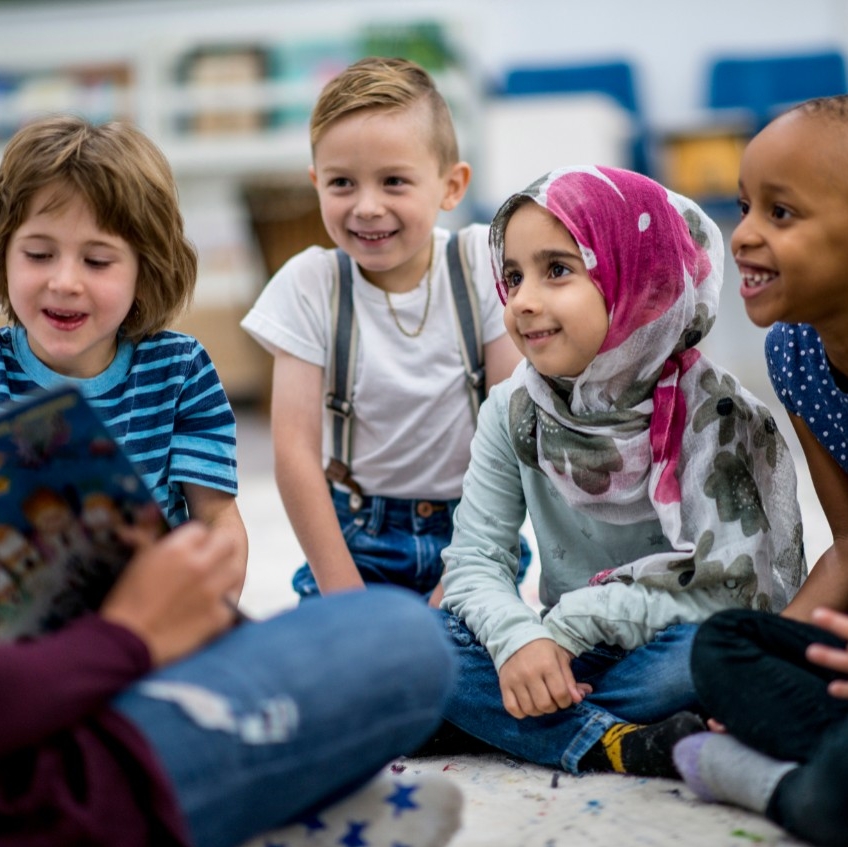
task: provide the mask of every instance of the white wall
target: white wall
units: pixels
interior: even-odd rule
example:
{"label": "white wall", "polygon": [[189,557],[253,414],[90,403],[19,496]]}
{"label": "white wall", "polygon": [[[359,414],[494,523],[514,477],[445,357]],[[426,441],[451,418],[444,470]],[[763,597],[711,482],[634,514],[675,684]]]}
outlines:
{"label": "white wall", "polygon": [[703,105],[706,94],[706,69],[709,59],[719,53],[750,54],[803,51],[831,45],[843,50],[848,44],[848,5],[842,0],[714,0],[702,4],[679,0],[595,0],[588,2],[553,0],[498,0],[476,5],[493,11],[481,17],[479,47],[474,51],[489,76],[512,64],[532,62],[545,63],[590,61],[598,57],[617,56],[631,59],[636,66],[644,107],[651,121],[663,125],[687,118],[690,111]]}
{"label": "white wall", "polygon": [[203,0],[126,0],[122,2],[29,2],[0,4],[0,70],[8,61],[37,61],[56,46],[66,55],[118,55],[149,47],[157,41],[248,36],[270,37],[276,32],[334,33],[366,18],[379,22],[434,16],[456,23],[467,53],[484,76],[495,78],[508,66],[521,63],[568,63],[614,56],[629,58],[636,67],[645,109],[651,122],[663,126],[686,120],[704,101],[706,62],[717,53],[763,53],[836,47],[848,51],[848,3],[840,0],[718,0],[698,4],[679,0],[432,0]]}

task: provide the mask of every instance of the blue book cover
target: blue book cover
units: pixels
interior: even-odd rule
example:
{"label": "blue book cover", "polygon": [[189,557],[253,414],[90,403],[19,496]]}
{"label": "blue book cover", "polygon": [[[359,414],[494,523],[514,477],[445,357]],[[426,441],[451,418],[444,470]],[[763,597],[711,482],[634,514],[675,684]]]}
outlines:
{"label": "blue book cover", "polygon": [[80,392],[70,386],[36,395],[26,402],[7,405],[0,412],[0,640],[7,640],[57,629],[70,619],[98,607],[133,552],[119,538],[120,525],[147,526],[156,537],[167,531],[167,521],[137,471]]}

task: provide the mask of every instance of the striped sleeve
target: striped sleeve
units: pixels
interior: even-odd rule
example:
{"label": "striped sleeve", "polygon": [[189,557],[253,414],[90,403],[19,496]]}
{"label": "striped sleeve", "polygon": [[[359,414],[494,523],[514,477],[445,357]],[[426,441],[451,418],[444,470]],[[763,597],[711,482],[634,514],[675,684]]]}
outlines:
{"label": "striped sleeve", "polygon": [[235,418],[214,366],[202,345],[193,337],[173,332],[164,332],[137,344],[126,380],[98,397],[95,402],[108,426],[139,470],[145,482],[172,524],[184,522],[188,516],[181,483],[192,483],[237,495]]}
{"label": "striped sleeve", "polygon": [[237,494],[235,421],[233,413],[216,371],[206,351],[198,345],[197,355],[193,357],[178,403],[171,449],[171,478],[183,482],[190,482]]}

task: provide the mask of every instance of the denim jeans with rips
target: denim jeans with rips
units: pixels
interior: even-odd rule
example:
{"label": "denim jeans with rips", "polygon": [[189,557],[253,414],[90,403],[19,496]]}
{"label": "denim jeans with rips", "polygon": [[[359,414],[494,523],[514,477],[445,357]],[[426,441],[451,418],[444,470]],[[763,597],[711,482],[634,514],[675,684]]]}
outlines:
{"label": "denim jeans with rips", "polygon": [[504,709],[497,671],[487,650],[457,616],[441,611],[443,623],[456,649],[459,665],[459,676],[444,712],[445,719],[468,734],[524,760],[577,773],[579,760],[614,724],[623,722],[644,724],[659,722],[680,711],[697,709],[698,704],[689,667],[692,642],[697,626],[690,624],[673,625],[663,630],[649,643],[631,651],[608,645],[599,645],[572,661],[571,668],[577,681],[590,683],[594,690],[583,702],[541,717],[514,718]]}
{"label": "denim jeans with rips", "polygon": [[366,781],[395,756],[412,752],[438,726],[444,702],[455,675],[449,646],[432,612],[409,591],[379,586],[372,591],[343,593],[305,604],[266,621],[244,623],[192,656],[151,673],[117,697],[112,706],[134,723],[153,748],[168,775],[193,840],[200,847],[230,847],[345,796]]}

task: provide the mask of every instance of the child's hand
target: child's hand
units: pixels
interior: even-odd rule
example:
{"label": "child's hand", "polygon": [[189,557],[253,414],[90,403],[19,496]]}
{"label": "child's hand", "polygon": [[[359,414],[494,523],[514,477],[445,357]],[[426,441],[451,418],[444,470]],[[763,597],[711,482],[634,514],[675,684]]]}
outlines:
{"label": "child's hand", "polygon": [[592,689],[590,685],[576,682],[569,666],[574,656],[550,639],[543,638],[531,642],[520,649],[507,660],[501,668],[499,674],[500,685],[504,706],[508,713],[518,719],[552,713],[568,707],[573,703],[579,703]]}
{"label": "child's hand", "polygon": [[[848,677],[848,648],[842,649],[826,646],[822,644],[812,644],[807,648],[806,655],[808,660],[821,666],[844,674]],[[811,618],[813,623],[827,630],[838,637],[848,642],[848,615],[829,609],[820,607],[813,610]],[[835,680],[829,683],[828,690],[831,695],[839,698],[848,699],[848,679],[842,680]]]}

